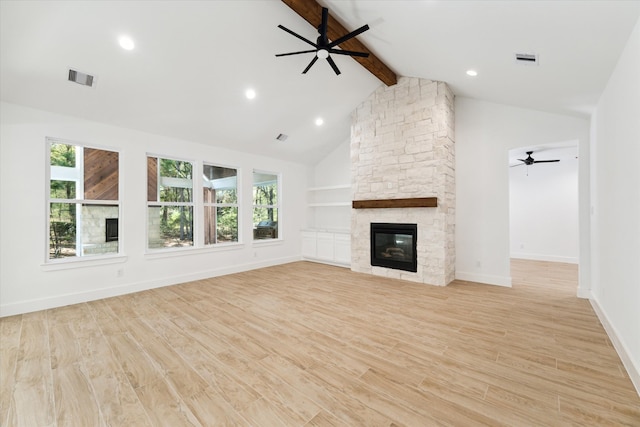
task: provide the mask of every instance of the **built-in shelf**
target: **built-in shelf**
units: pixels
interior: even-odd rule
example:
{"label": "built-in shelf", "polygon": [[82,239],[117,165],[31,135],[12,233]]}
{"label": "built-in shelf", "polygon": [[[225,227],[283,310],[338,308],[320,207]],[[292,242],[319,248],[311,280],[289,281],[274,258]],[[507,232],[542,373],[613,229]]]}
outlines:
{"label": "built-in shelf", "polygon": [[333,190],[348,189],[352,188],[350,184],[343,184],[339,185],[329,186],[316,187],[308,188],[307,191],[328,191]]}
{"label": "built-in shelf", "polygon": [[309,219],[309,228],[302,231],[302,251],[305,259],[337,265],[348,266],[351,260],[350,245],[350,232],[351,200],[351,184],[334,185],[311,187],[307,189],[308,198],[307,203]]}
{"label": "built-in shelf", "polygon": [[387,208],[409,208],[432,207],[437,207],[437,197],[427,197],[423,198],[388,199],[370,200],[354,200],[351,206],[355,209],[364,209]]}
{"label": "built-in shelf", "polygon": [[307,189],[307,191],[316,194],[311,197],[312,201],[306,205],[311,208],[324,207],[351,207],[350,194],[344,191],[351,188],[351,184],[341,184],[339,185],[312,187]]}

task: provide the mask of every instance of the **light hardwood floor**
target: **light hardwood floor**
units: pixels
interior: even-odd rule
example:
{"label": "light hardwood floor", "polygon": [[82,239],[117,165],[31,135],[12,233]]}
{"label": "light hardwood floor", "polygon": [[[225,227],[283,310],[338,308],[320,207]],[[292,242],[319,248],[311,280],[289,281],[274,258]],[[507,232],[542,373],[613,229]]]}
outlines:
{"label": "light hardwood floor", "polygon": [[588,301],[576,298],[576,266],[513,260],[513,289],[455,281],[447,287],[435,287],[353,273],[344,268],[301,262],[158,289],[98,301],[0,319],[0,424],[4,426],[181,426],[185,425],[280,426],[473,426],[640,425],[640,400]]}

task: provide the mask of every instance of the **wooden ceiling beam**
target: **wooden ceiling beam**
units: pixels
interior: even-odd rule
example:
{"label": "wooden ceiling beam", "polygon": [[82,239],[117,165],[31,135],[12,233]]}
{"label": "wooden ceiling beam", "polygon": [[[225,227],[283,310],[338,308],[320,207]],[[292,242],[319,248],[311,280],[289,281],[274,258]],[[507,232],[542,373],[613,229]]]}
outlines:
{"label": "wooden ceiling beam", "polygon": [[[376,77],[388,86],[396,85],[397,81],[397,76],[389,67],[372,53],[364,44],[355,37],[340,44],[340,48],[346,50],[357,51],[369,53],[368,58],[358,57],[352,57]],[[281,0],[308,22],[316,29],[320,26],[322,18],[322,6],[314,0]],[[331,40],[335,40],[351,32],[343,27],[334,17],[329,14],[327,28],[327,37]]]}

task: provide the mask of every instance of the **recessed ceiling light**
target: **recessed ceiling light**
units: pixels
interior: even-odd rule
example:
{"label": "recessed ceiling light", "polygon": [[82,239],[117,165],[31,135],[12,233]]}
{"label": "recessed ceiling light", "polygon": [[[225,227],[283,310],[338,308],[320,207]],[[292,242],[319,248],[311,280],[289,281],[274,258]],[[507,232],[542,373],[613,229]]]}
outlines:
{"label": "recessed ceiling light", "polygon": [[245,92],[245,95],[247,99],[253,99],[256,97],[256,93],[255,90],[251,89],[247,89]]}
{"label": "recessed ceiling light", "polygon": [[470,76],[474,77],[478,75],[477,71],[472,69],[470,69],[466,71],[466,73],[469,77]]}
{"label": "recessed ceiling light", "polygon": [[126,50],[132,50],[135,48],[135,44],[131,38],[127,36],[123,36],[119,38],[119,43],[122,48]]}
{"label": "recessed ceiling light", "polygon": [[323,125],[324,121],[322,118],[316,118],[315,122],[316,126],[320,126]]}

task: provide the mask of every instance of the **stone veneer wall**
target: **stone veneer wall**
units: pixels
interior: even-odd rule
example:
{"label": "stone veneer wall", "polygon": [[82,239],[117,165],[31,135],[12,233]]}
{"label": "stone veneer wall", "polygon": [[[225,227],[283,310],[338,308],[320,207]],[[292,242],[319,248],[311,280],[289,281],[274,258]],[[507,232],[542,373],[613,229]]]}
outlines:
{"label": "stone veneer wall", "polygon": [[[401,77],[396,85],[389,87],[382,86],[358,107],[352,115],[351,142],[351,173],[353,200],[429,197],[437,196],[438,208],[353,209],[351,219],[351,267],[354,271],[436,285],[446,285],[455,278],[455,204],[454,95],[445,83],[416,78]],[[417,249],[418,269],[416,273],[370,266],[370,222],[414,223],[418,225]]]}
{"label": "stone veneer wall", "polygon": [[114,241],[106,242],[106,227],[105,218],[118,218],[120,209],[116,206],[92,205],[82,205],[82,249],[83,255],[94,255],[118,253],[118,241]]}
{"label": "stone veneer wall", "polygon": [[164,239],[162,238],[161,225],[162,218],[161,211],[161,207],[149,207],[148,210],[148,248],[151,249],[161,248],[164,247]]}

